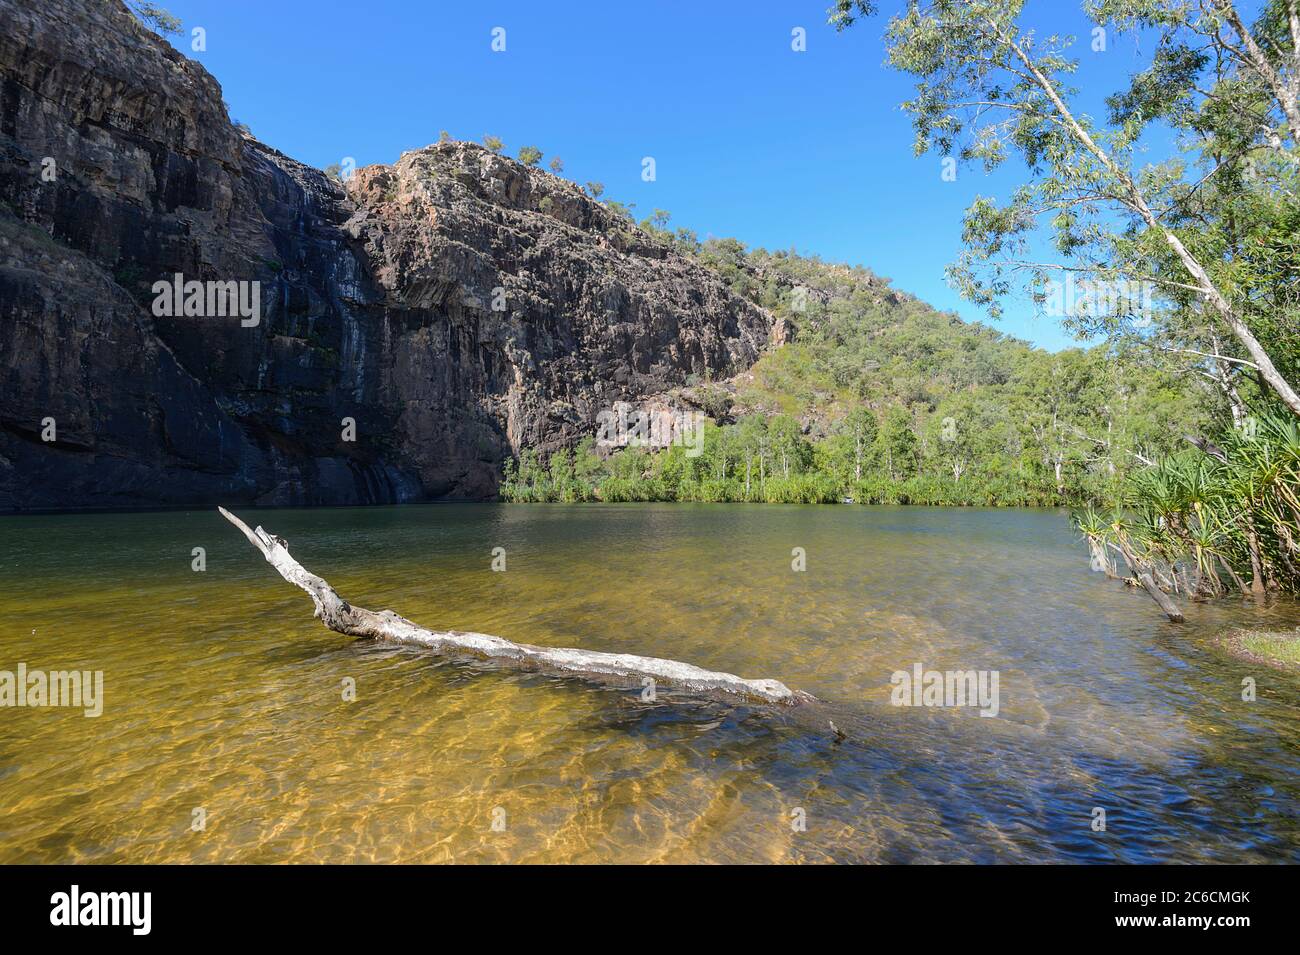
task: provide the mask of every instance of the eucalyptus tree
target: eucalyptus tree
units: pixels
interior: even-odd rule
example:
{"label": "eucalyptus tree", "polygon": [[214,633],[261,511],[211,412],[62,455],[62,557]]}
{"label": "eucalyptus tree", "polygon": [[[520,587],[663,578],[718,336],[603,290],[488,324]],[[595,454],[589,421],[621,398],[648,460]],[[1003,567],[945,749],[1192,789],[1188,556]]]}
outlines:
{"label": "eucalyptus tree", "polygon": [[[949,273],[964,295],[999,315],[1000,301],[1021,280],[1035,300],[1046,307],[1066,276],[1095,291],[1063,316],[1075,331],[1120,337],[1134,334],[1194,362],[1241,415],[1239,384],[1244,380],[1300,416],[1300,398],[1294,384],[1300,347],[1300,251],[1295,240],[1297,168],[1300,164],[1300,0],[1269,0],[1250,24],[1230,0],[1088,0],[1082,6],[1096,24],[1091,43],[1107,43],[1107,31],[1138,33],[1151,51],[1149,64],[1106,100],[1107,116],[1089,116],[1071,82],[1078,67],[1071,36],[1044,35],[1027,22],[1024,0],[913,0],[887,24],[888,63],[916,77],[916,95],[903,105],[913,119],[916,150],[995,168],[1017,155],[1026,169],[1025,180],[1006,201],[979,197],[964,216],[965,250]],[[830,19],[842,30],[873,9],[870,0],[839,0]],[[1170,131],[1175,144],[1158,162],[1145,160]],[[1050,240],[1053,261],[1038,261],[1033,253],[1041,239]]]}

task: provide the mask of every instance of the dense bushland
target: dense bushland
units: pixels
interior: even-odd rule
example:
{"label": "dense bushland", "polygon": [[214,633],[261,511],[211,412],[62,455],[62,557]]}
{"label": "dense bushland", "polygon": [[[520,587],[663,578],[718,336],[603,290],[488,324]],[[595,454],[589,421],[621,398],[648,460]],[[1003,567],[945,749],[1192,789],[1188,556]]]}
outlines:
{"label": "dense bushland", "polygon": [[1204,402],[1184,376],[1167,367],[1159,354],[1108,345],[1048,353],[979,323],[966,323],[895,289],[867,269],[828,264],[790,252],[748,251],[735,240],[712,240],[698,246],[647,221],[641,227],[665,243],[672,242],[718,270],[736,290],[791,324],[791,341],[765,355],[749,372],[730,382],[695,381],[674,398],[684,407],[696,407],[720,423],[707,425],[697,455],[685,447],[598,449],[593,439],[544,458],[530,449],[508,465],[500,494],[509,501],[663,500],[737,502],[838,502],[975,505],[1049,505],[1112,499],[1125,476],[1177,447],[1200,426]]}

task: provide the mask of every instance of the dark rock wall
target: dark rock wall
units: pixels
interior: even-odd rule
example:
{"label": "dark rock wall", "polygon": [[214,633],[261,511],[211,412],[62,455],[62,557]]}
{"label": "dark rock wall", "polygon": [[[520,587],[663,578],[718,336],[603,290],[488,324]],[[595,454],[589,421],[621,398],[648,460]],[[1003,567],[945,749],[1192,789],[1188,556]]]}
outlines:
{"label": "dark rock wall", "polygon": [[[661,395],[693,375],[727,377],[752,365],[774,334],[768,315],[733,295],[715,274],[652,244],[571,183],[465,143],[446,143],[405,154],[394,166],[363,167],[344,185],[259,143],[232,127],[214,78],[141,26],[117,0],[0,1],[0,509],[248,504],[344,504],[493,496],[504,457],[521,446],[561,447],[591,433],[596,415],[616,402]],[[187,280],[260,282],[261,321],[246,328],[237,317],[155,317],[153,284],[178,273]],[[355,441],[344,440],[344,418],[355,420]]]}

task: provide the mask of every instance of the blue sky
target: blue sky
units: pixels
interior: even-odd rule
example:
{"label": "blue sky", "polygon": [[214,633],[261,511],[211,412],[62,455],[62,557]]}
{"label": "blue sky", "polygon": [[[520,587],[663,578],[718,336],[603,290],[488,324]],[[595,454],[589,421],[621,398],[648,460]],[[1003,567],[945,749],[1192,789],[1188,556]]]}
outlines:
{"label": "blue sky", "polygon": [[[960,251],[960,215],[977,194],[1004,196],[1018,180],[1014,166],[991,175],[963,166],[955,183],[941,180],[940,156],[913,157],[911,124],[898,105],[913,91],[907,77],[884,67],[883,14],[838,34],[825,23],[829,0],[729,2],[442,2],[438,0],[373,0],[364,4],[326,0],[162,0],[187,28],[205,29],[207,51],[193,52],[187,35],[172,42],[207,67],[221,83],[232,112],[264,142],[319,168],[352,156],[359,165],[394,161],[402,151],[430,144],[444,128],[459,140],[498,135],[511,155],[526,143],[563,158],[567,178],[604,182],[607,197],[635,204],[639,218],[660,207],[701,236],[733,236],[752,246],[788,249],[867,266],[934,305],[976,321],[987,318],[946,286],[943,269]],[[1084,104],[1099,111],[1102,97],[1122,85],[1141,52],[1132,38],[1111,37],[1105,53],[1092,53],[1087,42],[1091,25],[1074,2],[1030,0],[1028,19],[1042,31],[1076,34]],[[1036,317],[1027,301],[1011,299],[997,328],[1053,350],[1075,343],[1051,319]],[[807,52],[791,50],[792,28],[807,29]],[[655,157],[657,181],[641,181],[641,159]],[[493,27],[505,28],[506,52],[491,51]],[[883,0],[886,13],[901,4]]]}

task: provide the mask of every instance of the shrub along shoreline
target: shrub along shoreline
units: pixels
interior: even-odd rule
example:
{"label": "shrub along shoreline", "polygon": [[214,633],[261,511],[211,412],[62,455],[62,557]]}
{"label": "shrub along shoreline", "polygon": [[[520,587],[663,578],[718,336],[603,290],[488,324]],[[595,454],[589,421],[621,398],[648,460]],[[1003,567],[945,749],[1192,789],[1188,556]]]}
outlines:
{"label": "shrub along shoreline", "polygon": [[1283,411],[1245,419],[1243,427],[1220,438],[1169,456],[1132,476],[1118,505],[1105,514],[1089,507],[1076,514],[1074,523],[1088,541],[1094,569],[1117,577],[1121,566],[1150,593],[1172,619],[1181,619],[1173,596],[1197,601],[1238,594],[1261,600],[1278,593],[1300,594],[1300,421]]}
{"label": "shrub along shoreline", "polygon": [[953,471],[924,468],[915,447],[905,440],[893,446],[863,439],[862,431],[843,431],[814,442],[804,437],[791,421],[778,415],[771,423],[746,419],[736,426],[706,425],[698,454],[679,444],[657,451],[631,446],[606,455],[597,454],[593,438],[584,439],[575,450],[560,449],[543,461],[535,451],[523,451],[518,461],[507,461],[499,493],[502,500],[510,503],[657,502],[814,504],[860,503],[941,506],[1062,506],[1085,501],[1076,489],[1052,484],[1050,471],[1034,471],[1013,460],[983,462]]}

